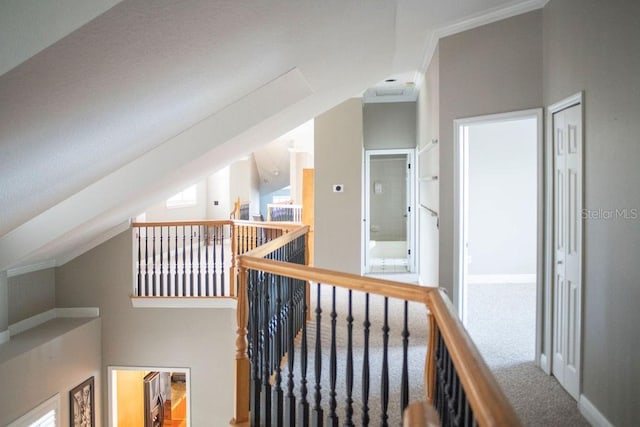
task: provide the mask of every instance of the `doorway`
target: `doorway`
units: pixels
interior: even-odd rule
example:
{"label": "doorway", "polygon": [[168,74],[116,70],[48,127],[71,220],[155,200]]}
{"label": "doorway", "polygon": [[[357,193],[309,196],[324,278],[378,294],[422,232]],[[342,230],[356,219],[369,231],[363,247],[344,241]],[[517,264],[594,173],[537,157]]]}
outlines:
{"label": "doorway", "polygon": [[190,426],[190,398],[189,394],[190,370],[183,368],[130,367],[108,367],[109,407],[109,425],[113,427],[186,427]]}
{"label": "doorway", "polygon": [[365,202],[364,231],[365,240],[363,245],[364,259],[363,272],[371,274],[387,274],[414,273],[414,245],[414,174],[412,166],[415,150],[402,150],[366,150],[365,155]]}
{"label": "doorway", "polygon": [[455,201],[454,258],[455,302],[462,320],[490,366],[494,366],[538,360],[540,350],[539,339],[538,310],[541,285],[542,219],[542,110],[528,110],[517,112],[455,120]]}

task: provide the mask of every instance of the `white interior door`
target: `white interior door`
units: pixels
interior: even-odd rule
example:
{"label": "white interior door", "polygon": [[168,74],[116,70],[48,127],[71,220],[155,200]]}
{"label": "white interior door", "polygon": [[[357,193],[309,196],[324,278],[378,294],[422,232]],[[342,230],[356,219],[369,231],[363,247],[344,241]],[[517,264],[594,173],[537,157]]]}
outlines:
{"label": "white interior door", "polygon": [[554,260],[553,287],[553,335],[552,339],[553,353],[552,373],[569,393],[577,399],[579,394],[580,378],[580,341],[581,319],[581,251],[582,229],[581,225],[582,199],[582,118],[581,105],[574,105],[553,114],[554,184]]}

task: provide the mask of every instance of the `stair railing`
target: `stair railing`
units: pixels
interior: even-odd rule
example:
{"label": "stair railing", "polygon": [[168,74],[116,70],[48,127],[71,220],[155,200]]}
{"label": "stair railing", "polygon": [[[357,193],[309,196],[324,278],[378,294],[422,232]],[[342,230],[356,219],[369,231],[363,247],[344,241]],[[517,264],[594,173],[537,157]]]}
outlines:
{"label": "stair railing", "polygon": [[[238,257],[239,270],[235,375],[235,403],[233,425],[276,426],[397,424],[405,411],[405,425],[422,425],[429,418],[423,409],[434,406],[443,426],[519,426],[520,422],[458,318],[449,300],[439,289],[405,284],[304,266],[300,250],[307,227],[302,227]],[[415,352],[421,350],[426,354],[420,363],[415,364]],[[417,365],[423,366],[419,375],[411,374]],[[286,260],[295,252],[295,260]]]}

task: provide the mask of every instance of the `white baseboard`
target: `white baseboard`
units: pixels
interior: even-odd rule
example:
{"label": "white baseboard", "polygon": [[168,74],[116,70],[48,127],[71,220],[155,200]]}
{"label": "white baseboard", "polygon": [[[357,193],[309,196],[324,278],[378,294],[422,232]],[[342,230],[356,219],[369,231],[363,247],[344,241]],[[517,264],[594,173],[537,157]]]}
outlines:
{"label": "white baseboard", "polygon": [[2,344],[9,341],[10,337],[10,333],[9,330],[4,331],[0,332],[0,344]]}
{"label": "white baseboard", "polygon": [[548,362],[546,354],[542,354],[540,355],[540,359],[539,361],[540,367],[545,373],[549,374],[550,372],[550,370],[548,366]]}
{"label": "white baseboard", "polygon": [[472,275],[468,274],[465,278],[467,284],[479,284],[483,283],[500,284],[516,283],[520,284],[529,283],[536,283],[536,274],[484,274]]}
{"label": "white baseboard", "polygon": [[136,308],[231,308],[235,309],[237,306],[237,302],[236,298],[226,297],[131,297],[132,306]]}
{"label": "white baseboard", "polygon": [[590,424],[596,427],[613,427],[613,424],[609,422],[605,416],[588,400],[584,394],[581,394],[579,400],[578,406],[581,414],[585,417]]}
{"label": "white baseboard", "polygon": [[28,318],[10,325],[8,331],[9,335],[13,336],[38,326],[48,321],[58,318],[71,318],[94,317],[99,317],[99,308],[95,307],[72,307],[70,308],[55,308]]}

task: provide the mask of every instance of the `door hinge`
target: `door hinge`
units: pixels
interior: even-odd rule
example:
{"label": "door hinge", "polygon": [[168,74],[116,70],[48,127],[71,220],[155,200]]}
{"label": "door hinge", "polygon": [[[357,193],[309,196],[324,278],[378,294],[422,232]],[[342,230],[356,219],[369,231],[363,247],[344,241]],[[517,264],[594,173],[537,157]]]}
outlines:
{"label": "door hinge", "polygon": [[410,248],[408,251],[408,255],[411,255],[411,251]]}
{"label": "door hinge", "polygon": [[408,165],[408,169],[411,169],[411,164],[410,163],[406,164]]}

